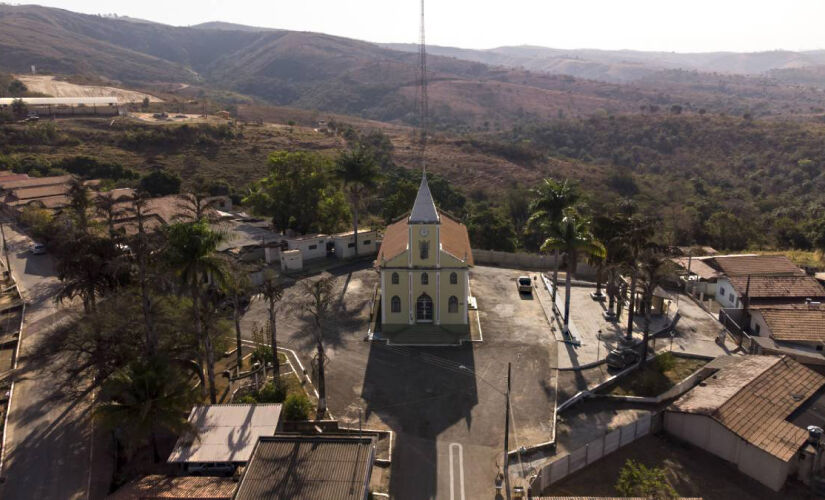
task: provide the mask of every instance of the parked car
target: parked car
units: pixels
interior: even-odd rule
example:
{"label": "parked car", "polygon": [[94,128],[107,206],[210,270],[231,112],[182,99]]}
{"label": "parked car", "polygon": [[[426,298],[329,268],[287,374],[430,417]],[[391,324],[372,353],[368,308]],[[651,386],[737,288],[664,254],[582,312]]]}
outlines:
{"label": "parked car", "polygon": [[30,249],[30,252],[34,255],[41,255],[46,253],[46,247],[44,244],[40,243],[33,243]]}
{"label": "parked car", "polygon": [[191,475],[198,476],[220,476],[225,477],[232,476],[235,471],[235,465],[228,463],[191,463],[187,465],[187,470]]}
{"label": "parked car", "polygon": [[634,349],[625,347],[625,348],[612,349],[608,354],[606,361],[608,367],[618,369],[624,369],[639,361],[640,355],[638,351]]}
{"label": "parked car", "polygon": [[517,279],[517,288],[519,292],[530,293],[532,292],[532,283],[531,279],[527,276],[519,276]]}

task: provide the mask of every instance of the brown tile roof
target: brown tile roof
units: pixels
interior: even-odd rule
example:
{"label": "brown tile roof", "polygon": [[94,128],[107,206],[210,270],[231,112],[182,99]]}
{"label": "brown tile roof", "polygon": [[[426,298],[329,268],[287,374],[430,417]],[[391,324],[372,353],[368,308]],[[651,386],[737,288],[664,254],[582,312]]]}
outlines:
{"label": "brown tile roof", "polygon": [[769,309],[757,310],[753,314],[761,314],[769,328],[773,339],[778,341],[817,342],[825,342],[825,309],[813,308],[815,309]]}
{"label": "brown tile roof", "polygon": [[803,271],[786,257],[782,255],[746,255],[742,256],[717,256],[713,258],[711,264],[716,266],[725,274],[730,277],[752,275],[805,275]]}
{"label": "brown tile roof", "polygon": [[720,272],[709,265],[701,258],[676,257],[671,259],[676,264],[686,270],[690,268],[691,274],[695,274],[701,278],[706,280],[718,278],[721,274]]}
{"label": "brown tile roof", "polygon": [[27,200],[41,198],[66,194],[69,190],[69,184],[57,184],[55,185],[41,186],[15,189],[10,192],[8,196],[10,200]]}
{"label": "brown tile roof", "polygon": [[128,483],[107,497],[110,500],[144,500],[167,499],[207,500],[230,499],[234,493],[238,483],[231,478],[221,477],[206,477],[187,476],[173,477],[158,475],[150,475]]}
{"label": "brown tile roof", "polygon": [[[462,224],[443,212],[439,210],[440,220],[440,242],[444,251],[461,260],[466,260],[469,265],[474,265],[472,251],[466,226]],[[409,236],[408,227],[408,220],[406,216],[387,226],[377,258],[377,263],[397,256],[407,249]]]}
{"label": "brown tile roof", "polygon": [[750,276],[750,285],[748,285],[748,276],[729,277],[728,279],[733,287],[740,295],[744,295],[747,289],[749,297],[753,299],[766,298],[825,298],[825,290],[814,277],[803,275],[799,276]]}
{"label": "brown tile roof", "polygon": [[2,188],[2,184],[6,182],[16,181],[30,178],[27,174],[15,174],[7,173],[9,174],[0,175],[0,188]]}
{"label": "brown tile roof", "polygon": [[369,485],[374,455],[374,440],[368,437],[324,435],[303,436],[280,435],[260,438],[241,480],[235,498],[237,500],[270,499],[311,500],[360,500],[366,496]]}
{"label": "brown tile roof", "polygon": [[30,187],[45,186],[62,184],[66,184],[70,182],[72,178],[71,174],[63,176],[57,176],[34,178],[29,178],[25,179],[0,182],[0,189],[7,190]]}
{"label": "brown tile roof", "polygon": [[786,420],[792,413],[825,384],[825,377],[809,369],[788,357],[762,356],[755,355],[742,357],[705,380],[704,384],[693,388],[669,407],[667,411],[704,415],[714,419],[744,440],[783,461],[790,460],[807,439],[807,431]]}

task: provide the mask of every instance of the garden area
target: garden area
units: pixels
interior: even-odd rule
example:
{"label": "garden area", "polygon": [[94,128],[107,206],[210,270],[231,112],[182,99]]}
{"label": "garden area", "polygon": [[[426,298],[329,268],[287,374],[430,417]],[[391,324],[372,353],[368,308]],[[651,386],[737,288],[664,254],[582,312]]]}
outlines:
{"label": "garden area", "polygon": [[658,355],[642,368],[628,375],[620,381],[608,393],[612,395],[627,396],[654,397],[663,393],[683,380],[706,364],[708,360],[675,356],[669,351]]}

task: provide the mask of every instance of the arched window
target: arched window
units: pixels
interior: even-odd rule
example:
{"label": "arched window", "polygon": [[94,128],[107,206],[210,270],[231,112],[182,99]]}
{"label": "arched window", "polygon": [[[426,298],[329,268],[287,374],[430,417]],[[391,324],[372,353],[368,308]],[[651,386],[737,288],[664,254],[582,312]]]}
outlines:
{"label": "arched window", "polygon": [[450,275],[450,284],[454,284],[453,285],[457,284],[458,280],[457,274],[456,272],[452,272]]}
{"label": "arched window", "polygon": [[448,312],[451,313],[457,313],[458,311],[458,300],[456,296],[451,296],[448,301]]}
{"label": "arched window", "polygon": [[393,272],[391,276],[391,282],[394,286],[395,285],[399,284],[399,275],[397,272]]}
{"label": "arched window", "polygon": [[391,299],[391,312],[394,313],[400,313],[401,311],[401,300],[399,296],[393,296]]}
{"label": "arched window", "polygon": [[429,241],[424,240],[426,241],[422,241],[419,243],[420,251],[420,257],[423,261],[424,260],[428,259],[429,251]]}
{"label": "arched window", "polygon": [[416,300],[416,320],[419,322],[431,322],[433,319],[433,305],[432,300],[429,295],[423,294]]}
{"label": "arched window", "polygon": [[425,272],[421,274],[421,284],[423,285],[427,285],[428,283],[428,274]]}

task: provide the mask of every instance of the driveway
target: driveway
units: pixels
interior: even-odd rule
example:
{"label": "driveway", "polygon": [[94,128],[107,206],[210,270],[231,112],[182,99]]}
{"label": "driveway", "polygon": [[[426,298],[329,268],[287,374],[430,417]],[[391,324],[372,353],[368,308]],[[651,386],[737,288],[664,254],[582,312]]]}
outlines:
{"label": "driveway", "polygon": [[[342,295],[336,328],[326,343],[328,403],[336,419],[356,427],[361,414],[366,428],[389,428],[396,432],[390,493],[395,499],[456,499],[494,498],[494,480],[502,459],[507,362],[512,362],[512,425],[510,448],[547,441],[552,435],[555,402],[556,346],[539,303],[530,296],[518,296],[514,279],[522,272],[477,266],[471,273],[471,290],[478,302],[484,342],[448,348],[410,348],[365,342],[371,297],[377,282],[377,273],[362,266],[337,271],[346,290]],[[293,312],[298,295],[296,286],[287,290],[278,322],[279,344],[296,350],[308,367],[312,357],[310,341],[303,332],[303,323]],[[242,322],[246,336],[255,322],[265,327],[266,305],[255,301]],[[511,465],[511,471],[518,471],[518,461]]]}
{"label": "driveway", "polygon": [[3,470],[4,483],[0,490],[2,498],[15,499],[75,499],[86,498],[90,480],[90,450],[88,445],[90,434],[90,397],[80,399],[59,393],[51,375],[55,365],[66,360],[46,360],[33,356],[41,342],[47,341],[56,324],[65,313],[57,307],[52,299],[59,285],[53,266],[53,262],[49,255],[31,256],[27,251],[30,239],[17,230],[6,226],[12,270],[27,304],[12,402],[9,414]]}

